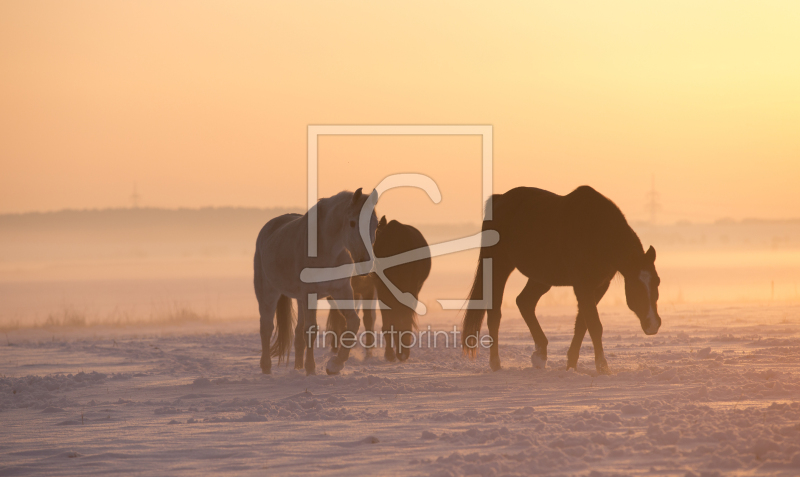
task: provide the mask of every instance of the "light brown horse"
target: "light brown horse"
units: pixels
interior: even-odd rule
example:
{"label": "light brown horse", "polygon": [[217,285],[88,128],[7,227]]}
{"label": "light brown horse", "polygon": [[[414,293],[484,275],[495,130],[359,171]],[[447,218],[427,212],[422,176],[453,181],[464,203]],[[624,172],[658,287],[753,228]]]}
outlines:
{"label": "light brown horse", "polygon": [[[299,314],[294,339],[296,369],[305,369],[307,374],[315,374],[314,346],[317,334],[316,308],[309,306],[310,295],[315,294],[320,298],[329,297],[340,303],[353,303],[353,295],[349,270],[357,268],[352,264],[372,264],[371,249],[378,221],[373,209],[378,194],[364,195],[359,188],[355,193],[344,191],[329,198],[322,199],[310,209],[316,212],[318,237],[316,257],[309,257],[309,215],[288,214],[271,219],[259,232],[254,259],[254,287],[259,306],[262,353],[260,365],[263,373],[271,373],[271,356],[277,356],[281,360],[289,354],[292,337],[292,310],[291,299],[297,299]],[[339,374],[349,356],[349,349],[341,348],[336,356],[326,363],[327,374]],[[348,331],[357,332],[360,318],[350,304],[341,309]],[[349,272],[344,275],[332,274],[330,279],[323,277],[325,270],[336,270],[343,267]],[[277,336],[272,344],[273,318],[277,323]],[[300,276],[309,270],[310,281]]]}

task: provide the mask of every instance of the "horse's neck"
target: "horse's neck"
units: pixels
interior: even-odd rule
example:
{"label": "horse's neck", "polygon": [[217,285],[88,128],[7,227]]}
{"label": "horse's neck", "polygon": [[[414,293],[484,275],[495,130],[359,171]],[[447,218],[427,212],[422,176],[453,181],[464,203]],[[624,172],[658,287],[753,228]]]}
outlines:
{"label": "horse's neck", "polygon": [[619,272],[626,278],[633,273],[636,273],[640,270],[638,264],[644,252],[641,242],[637,234],[627,225],[619,242],[620,248],[618,255],[618,262],[617,267]]}
{"label": "horse's neck", "polygon": [[341,258],[346,252],[342,235],[340,215],[335,204],[326,204],[321,202],[322,207],[318,207],[317,252],[317,262],[334,265],[340,265]]}

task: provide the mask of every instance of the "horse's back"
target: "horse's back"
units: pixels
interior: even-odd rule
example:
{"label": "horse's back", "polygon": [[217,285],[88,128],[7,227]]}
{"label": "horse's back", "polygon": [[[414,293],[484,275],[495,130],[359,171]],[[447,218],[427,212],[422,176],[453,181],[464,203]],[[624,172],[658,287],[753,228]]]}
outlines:
{"label": "horse's back", "polygon": [[[597,217],[603,220],[613,222],[613,225],[619,226],[621,221],[627,224],[622,213],[618,207],[609,199],[589,186],[580,186],[570,193],[564,196],[565,205],[567,212],[573,216],[591,216]],[[586,219],[584,217],[580,217],[581,221]]]}
{"label": "horse's back", "polygon": [[[589,186],[582,186],[563,196],[542,189],[523,187],[515,188],[504,194],[492,196],[492,221],[484,221],[483,230],[497,230],[500,235],[499,248],[493,253],[510,266],[518,268],[522,273],[541,282],[556,285],[572,285],[577,271],[598,260],[604,261],[615,252],[615,241],[625,237],[630,231],[622,213],[610,200]],[[604,263],[597,266],[604,268]]]}
{"label": "horse's back", "polygon": [[568,222],[570,216],[565,216],[564,212],[571,213],[579,211],[596,212],[600,211],[607,213],[615,211],[621,215],[618,208],[607,198],[591,187],[583,185],[564,196],[541,189],[530,187],[517,187],[503,194],[496,194],[491,197],[492,212],[493,218],[501,219],[506,216],[520,213],[533,214],[537,217],[546,218],[551,216],[554,220],[558,218]]}
{"label": "horse's back", "polygon": [[263,283],[264,274],[268,272],[266,264],[274,262],[275,258],[275,250],[270,250],[275,246],[274,239],[272,242],[273,247],[270,244],[270,239],[273,239],[276,232],[288,225],[300,219],[302,215],[294,213],[289,213],[274,218],[270,220],[263,226],[258,235],[256,242],[256,246],[254,258],[254,271],[257,288]]}
{"label": "horse's back", "polygon": [[284,226],[301,218],[302,214],[292,213],[288,213],[273,218],[266,223],[262,228],[259,233],[257,241],[257,251],[264,240],[267,239]]}

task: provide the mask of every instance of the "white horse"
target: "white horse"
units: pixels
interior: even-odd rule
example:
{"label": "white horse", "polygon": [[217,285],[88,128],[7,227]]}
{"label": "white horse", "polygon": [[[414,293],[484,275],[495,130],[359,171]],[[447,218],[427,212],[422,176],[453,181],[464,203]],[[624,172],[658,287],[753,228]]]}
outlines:
{"label": "white horse", "polygon": [[[355,193],[344,191],[329,198],[321,199],[306,215],[286,214],[272,219],[263,227],[258,236],[254,261],[254,286],[259,305],[262,354],[260,365],[263,373],[271,374],[271,356],[277,356],[280,364],[284,357],[288,360],[292,338],[292,324],[294,320],[291,299],[297,299],[299,316],[294,336],[296,369],[305,368],[306,374],[316,374],[313,348],[318,330],[314,294],[319,299],[330,297],[346,317],[348,331],[358,332],[360,321],[354,308],[354,296],[349,277],[308,283],[300,278],[304,269],[331,269],[348,265],[360,274],[368,273],[373,265],[371,245],[374,241],[378,222],[374,209],[378,194],[364,195],[359,188]],[[335,357],[328,361],[326,369],[327,374],[339,374],[349,356],[350,349],[342,346]],[[317,252],[315,257],[309,257],[309,215],[317,218]],[[277,324],[277,334],[272,344],[273,316]]]}

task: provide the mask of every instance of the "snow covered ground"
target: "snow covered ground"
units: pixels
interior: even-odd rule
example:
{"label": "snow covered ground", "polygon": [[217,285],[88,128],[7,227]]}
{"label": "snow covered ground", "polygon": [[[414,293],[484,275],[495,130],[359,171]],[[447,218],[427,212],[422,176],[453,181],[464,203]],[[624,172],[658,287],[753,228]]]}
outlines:
{"label": "snow covered ground", "polygon": [[[793,305],[702,306],[676,305],[661,311],[664,323],[658,335],[646,338],[630,311],[601,310],[611,376],[596,376],[589,337],[584,343],[578,372],[564,370],[574,314],[569,308],[541,313],[541,321],[551,343],[547,370],[533,370],[528,359],[534,345],[517,311],[506,309],[501,328],[502,372],[489,372],[487,351],[471,361],[454,348],[414,349],[408,362],[397,365],[357,349],[341,376],[307,376],[288,367],[274,365],[271,377],[259,374],[260,344],[255,320],[165,326],[24,328],[7,332],[0,349],[0,476],[25,474],[78,475],[135,472],[195,475],[199,473],[259,474],[410,475],[639,475],[800,475],[800,307]],[[436,311],[420,320],[422,325],[450,331],[458,316]],[[331,355],[319,349],[317,359],[318,370]]]}

